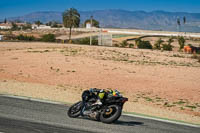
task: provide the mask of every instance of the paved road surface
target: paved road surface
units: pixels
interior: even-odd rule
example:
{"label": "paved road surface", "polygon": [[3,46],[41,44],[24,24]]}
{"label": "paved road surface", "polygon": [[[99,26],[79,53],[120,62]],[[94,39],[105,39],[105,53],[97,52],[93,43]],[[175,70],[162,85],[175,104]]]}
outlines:
{"label": "paved road surface", "polygon": [[104,124],[100,122],[84,119],[80,118],[74,119],[67,117],[67,113],[68,107],[65,105],[59,105],[37,102],[35,101],[25,100],[0,96],[0,132],[7,133],[35,133],[39,132],[52,133],[61,133],[68,132],[77,133],[94,132],[117,133],[200,133],[200,128],[181,125],[173,124],[146,119],[126,116],[121,116],[117,122],[113,124]]}
{"label": "paved road surface", "polygon": [[53,133],[84,133],[88,133],[87,131],[83,131],[74,129],[66,128],[57,126],[53,126],[51,125],[38,123],[34,122],[30,122],[21,120],[15,120],[13,119],[0,117],[0,133],[4,133],[2,132],[9,133],[40,133],[44,132]]}

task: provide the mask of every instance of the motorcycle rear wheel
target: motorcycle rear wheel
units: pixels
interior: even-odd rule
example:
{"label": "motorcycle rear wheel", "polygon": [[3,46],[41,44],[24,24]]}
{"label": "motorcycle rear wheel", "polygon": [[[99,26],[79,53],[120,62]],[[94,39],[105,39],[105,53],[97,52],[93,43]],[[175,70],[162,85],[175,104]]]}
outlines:
{"label": "motorcycle rear wheel", "polygon": [[101,112],[100,119],[101,122],[109,124],[114,122],[119,119],[119,118],[121,115],[122,111],[122,107],[117,105],[112,105],[108,106],[109,111],[104,111],[102,114]]}
{"label": "motorcycle rear wheel", "polygon": [[81,111],[82,101],[80,101],[74,104],[69,108],[68,113],[67,113],[69,117],[74,118],[79,117],[81,113]]}

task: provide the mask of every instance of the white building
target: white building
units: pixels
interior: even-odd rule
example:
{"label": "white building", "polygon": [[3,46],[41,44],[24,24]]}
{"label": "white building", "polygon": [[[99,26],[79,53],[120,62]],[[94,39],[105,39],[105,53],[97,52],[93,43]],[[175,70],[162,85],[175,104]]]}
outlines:
{"label": "white building", "polygon": [[32,29],[37,29],[38,27],[38,25],[34,24],[32,24]]}
{"label": "white building", "polygon": [[3,35],[0,35],[0,41],[3,40]]}
{"label": "white building", "polygon": [[37,26],[39,25],[33,24],[32,27],[32,29],[51,29],[51,26],[41,25]]}
{"label": "white building", "polygon": [[0,29],[11,29],[12,27],[13,26],[9,23],[1,23],[0,25]]}
{"label": "white building", "polygon": [[89,22],[86,23],[86,28],[89,29],[91,28],[91,23]]}
{"label": "white building", "polygon": [[51,26],[41,25],[37,28],[40,29],[51,29]]}

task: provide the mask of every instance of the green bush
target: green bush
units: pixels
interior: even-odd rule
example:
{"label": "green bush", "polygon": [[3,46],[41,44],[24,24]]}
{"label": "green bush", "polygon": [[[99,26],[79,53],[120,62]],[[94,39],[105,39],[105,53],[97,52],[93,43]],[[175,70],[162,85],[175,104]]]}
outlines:
{"label": "green bush", "polygon": [[190,58],[194,59],[198,59],[197,60],[200,64],[200,56],[196,54],[192,54],[194,55]]}
{"label": "green bush", "polygon": [[125,39],[124,42],[123,40],[121,44],[120,42],[120,47],[127,47],[129,45],[127,41]]}
{"label": "green bush", "polygon": [[113,46],[115,47],[119,47],[119,44],[118,43],[114,43]]}
{"label": "green bush", "polygon": [[170,44],[163,44],[162,47],[163,50],[168,51],[172,51],[173,46]]}
{"label": "green bush", "polygon": [[173,38],[172,37],[168,39],[170,40],[166,41],[169,43],[165,44],[162,44],[162,49],[166,51],[172,51],[173,47],[171,44],[173,42],[174,42]]}
{"label": "green bush", "polygon": [[161,50],[161,46],[164,41],[160,38],[159,41],[158,39],[154,45],[154,49],[156,49]]}
{"label": "green bush", "polygon": [[138,46],[141,41],[140,37],[139,39],[138,37],[135,41],[135,44]]}
{"label": "green bush", "polygon": [[28,41],[33,41],[37,39],[33,36],[29,36],[20,34],[20,35],[16,37],[18,41],[19,40]]}
{"label": "green bush", "polygon": [[47,35],[43,35],[41,39],[41,41],[48,42],[55,42],[56,40],[56,38],[54,34],[45,34]]}
{"label": "green bush", "polygon": [[189,47],[190,45],[190,47],[194,45],[190,44],[188,44]]}
{"label": "green bush", "polygon": [[129,48],[133,48],[134,46],[134,44],[130,43],[129,46]]}
{"label": "green bush", "polygon": [[139,40],[136,41],[136,44],[138,48],[143,49],[152,49],[152,46],[150,42],[148,41],[143,41],[139,39]]}
{"label": "green bush", "polygon": [[178,42],[180,46],[179,50],[180,48],[180,50],[184,48],[185,44],[185,40],[184,37],[178,37]]}
{"label": "green bush", "polygon": [[172,44],[170,43],[174,42],[173,37],[170,37],[168,41],[167,40],[168,44]]}

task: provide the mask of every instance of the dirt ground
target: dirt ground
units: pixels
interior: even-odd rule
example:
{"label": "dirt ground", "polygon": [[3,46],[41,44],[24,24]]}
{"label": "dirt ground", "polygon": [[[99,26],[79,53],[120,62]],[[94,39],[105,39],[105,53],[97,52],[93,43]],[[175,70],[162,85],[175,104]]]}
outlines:
{"label": "dirt ground", "polygon": [[124,96],[129,98],[129,101],[125,104],[124,111],[132,112],[165,118],[179,120],[193,123],[200,124],[200,63],[195,59],[191,59],[192,55],[179,52],[163,52],[155,50],[144,50],[125,48],[104,47],[76,45],[65,44],[45,43],[0,42],[0,94],[10,94],[65,102],[72,103],[80,100],[81,92],[92,87],[107,89],[106,88],[118,89]]}

